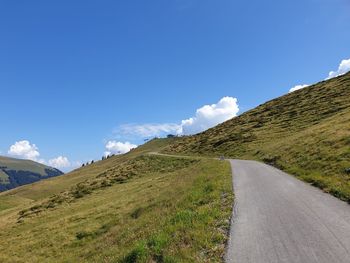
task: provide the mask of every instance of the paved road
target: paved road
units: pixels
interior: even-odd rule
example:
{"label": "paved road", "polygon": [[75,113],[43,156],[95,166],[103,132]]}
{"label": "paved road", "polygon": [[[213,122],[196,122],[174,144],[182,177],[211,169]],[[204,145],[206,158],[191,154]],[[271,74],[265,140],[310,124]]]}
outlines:
{"label": "paved road", "polygon": [[231,160],[236,200],[232,225],[231,226],[230,239],[226,256],[226,261],[236,263],[281,263],[285,262],[292,263],[350,263],[350,206],[343,202],[276,169],[270,166],[255,161]]}

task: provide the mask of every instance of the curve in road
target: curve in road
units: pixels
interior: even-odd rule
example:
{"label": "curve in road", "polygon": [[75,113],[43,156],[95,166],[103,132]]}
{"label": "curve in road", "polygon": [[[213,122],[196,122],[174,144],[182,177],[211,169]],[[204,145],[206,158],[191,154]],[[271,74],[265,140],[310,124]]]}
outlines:
{"label": "curve in road", "polygon": [[293,263],[350,263],[350,206],[346,203],[339,200],[275,168],[265,164],[253,161],[237,160],[231,160],[235,194],[235,205],[226,257],[226,262],[233,263],[280,263],[284,262]]}

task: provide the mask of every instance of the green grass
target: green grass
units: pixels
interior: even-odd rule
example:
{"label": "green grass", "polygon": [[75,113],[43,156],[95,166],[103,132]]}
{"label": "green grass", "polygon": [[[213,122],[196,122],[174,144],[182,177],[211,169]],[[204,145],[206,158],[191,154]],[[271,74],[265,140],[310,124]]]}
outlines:
{"label": "green grass", "polygon": [[[53,168],[33,161],[29,160],[18,159],[0,156],[0,191],[5,191],[5,190],[14,188],[18,186],[18,183],[22,185],[28,183],[33,182],[39,180],[48,176],[57,176],[63,174],[58,170]],[[19,171],[21,175],[17,174]],[[28,180],[23,180],[26,178]]]}
{"label": "green grass", "polygon": [[7,174],[1,170],[0,171],[0,184],[8,184],[9,182],[9,178]]}
{"label": "green grass", "polygon": [[116,156],[62,176],[42,181],[0,194],[0,221],[0,262],[220,262],[223,256],[233,199],[230,168],[229,163],[216,160],[149,155],[149,151],[157,151],[169,143],[169,140],[154,140],[124,156]]}
{"label": "green grass", "polygon": [[350,174],[345,171],[350,167],[350,73],[286,95],[263,104],[254,109],[200,134],[179,139],[163,149],[164,153],[206,156],[216,156],[223,155],[227,157],[259,160],[276,166],[326,191],[343,200],[350,202]]}
{"label": "green grass", "polygon": [[45,170],[45,169],[49,169],[52,170],[52,168],[48,166],[29,160],[18,159],[0,156],[0,167],[6,167],[6,169],[20,171],[18,170],[29,171],[39,174],[39,175],[46,176],[47,174]]}
{"label": "green grass", "polygon": [[[203,133],[183,138],[155,139],[125,155],[115,156],[76,170],[68,174],[17,188],[0,194],[0,262],[218,262],[222,261],[232,209],[233,195],[229,162],[205,158],[222,155],[228,157],[260,160],[280,168],[346,201],[350,201],[350,176],[346,171],[350,166],[350,73],[273,100]],[[179,156],[151,155],[155,152],[175,154]]]}
{"label": "green grass", "polygon": [[53,195],[47,200],[41,203],[20,211],[18,219],[21,221],[25,218],[42,212],[48,209],[54,208],[65,203],[70,203],[91,194],[96,191],[110,187],[116,184],[122,184],[127,182],[134,177],[149,173],[165,173],[178,170],[186,167],[199,161],[195,159],[175,158],[171,158],[162,156],[148,155],[143,155],[129,160],[119,165],[102,172],[95,177],[90,179],[87,179],[73,186],[68,190]]}
{"label": "green grass", "polygon": [[95,177],[99,174],[140,155],[160,150],[170,143],[177,139],[163,139],[161,140],[153,140],[144,145],[139,147],[124,155],[114,156],[103,161],[96,162],[93,164],[75,170],[67,174],[57,177],[50,178],[42,181],[40,183],[36,183],[26,186],[21,186],[6,192],[0,193],[0,196],[11,196],[14,198],[18,197],[30,200],[41,200],[48,197],[66,190],[75,185]]}

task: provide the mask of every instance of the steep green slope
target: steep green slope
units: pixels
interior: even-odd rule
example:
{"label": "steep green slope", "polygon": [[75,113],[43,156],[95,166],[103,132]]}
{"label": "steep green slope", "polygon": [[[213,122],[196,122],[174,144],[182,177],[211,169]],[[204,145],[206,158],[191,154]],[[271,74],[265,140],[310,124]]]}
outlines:
{"label": "steep green slope", "polygon": [[136,149],[127,154],[110,158],[79,169],[71,173],[14,189],[0,194],[0,262],[218,262],[222,259],[232,207],[233,198],[229,163],[205,158],[191,158],[155,155],[148,153],[159,151],[173,139],[158,139]]}
{"label": "steep green slope", "polygon": [[[228,157],[261,160],[279,167],[345,200],[350,201],[350,175],[346,172],[350,165],[350,73],[273,100],[205,132],[194,136],[153,140],[127,154],[113,157],[76,170],[68,174],[51,178],[0,193],[0,262],[218,262],[222,260],[233,199],[229,162],[197,157],[224,155]],[[175,156],[151,154],[155,152],[179,155]],[[0,180],[7,181],[3,172]]]}
{"label": "steep green slope", "polygon": [[268,102],[222,124],[197,135],[179,139],[167,147],[163,152],[170,153],[212,156],[224,155],[233,158],[257,159],[274,165],[294,175],[323,189],[344,200],[350,201],[350,172],[346,169],[350,167],[350,73],[330,80],[324,81],[309,87],[286,95]]}
{"label": "steep green slope", "polygon": [[57,169],[48,166],[29,160],[25,160],[6,157],[0,156],[0,191],[8,190],[22,185],[32,183],[44,179],[60,175],[64,174]]}

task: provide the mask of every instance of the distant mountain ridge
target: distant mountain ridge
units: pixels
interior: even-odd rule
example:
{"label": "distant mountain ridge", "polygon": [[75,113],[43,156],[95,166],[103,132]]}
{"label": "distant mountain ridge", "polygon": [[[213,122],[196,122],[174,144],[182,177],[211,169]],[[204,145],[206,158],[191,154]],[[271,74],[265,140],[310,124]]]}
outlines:
{"label": "distant mountain ridge", "polygon": [[64,174],[60,170],[29,160],[18,159],[0,156],[0,192],[8,190],[23,185],[28,184],[44,179]]}

